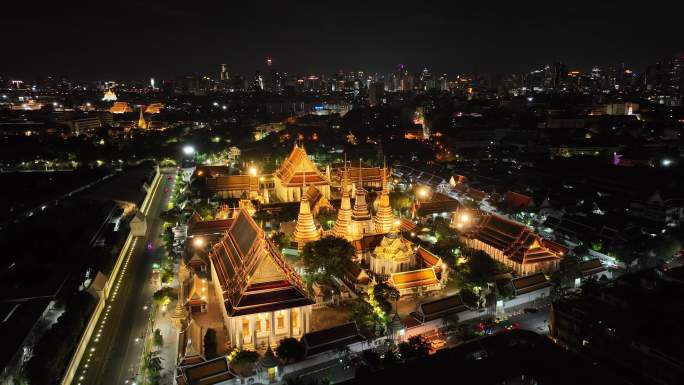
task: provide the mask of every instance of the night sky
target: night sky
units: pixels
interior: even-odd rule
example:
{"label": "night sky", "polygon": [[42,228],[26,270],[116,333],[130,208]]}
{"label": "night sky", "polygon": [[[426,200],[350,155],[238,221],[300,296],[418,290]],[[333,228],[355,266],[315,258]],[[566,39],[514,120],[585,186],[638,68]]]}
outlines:
{"label": "night sky", "polygon": [[265,57],[272,56],[279,69],[295,72],[329,72],[339,69],[389,73],[401,62],[416,71],[425,66],[437,73],[525,71],[556,60],[566,62],[571,69],[586,69],[593,64],[608,65],[624,62],[640,71],[645,65],[684,51],[683,1],[617,1],[601,0],[568,2],[548,1],[363,1],[275,1],[267,1],[193,0],[181,2],[156,0],[50,1],[51,5],[19,0],[3,6],[3,34],[0,73],[12,76],[63,75],[78,79],[143,79],[152,76],[165,78],[194,73],[217,74],[219,63],[227,63],[232,73],[250,74],[263,66]]}

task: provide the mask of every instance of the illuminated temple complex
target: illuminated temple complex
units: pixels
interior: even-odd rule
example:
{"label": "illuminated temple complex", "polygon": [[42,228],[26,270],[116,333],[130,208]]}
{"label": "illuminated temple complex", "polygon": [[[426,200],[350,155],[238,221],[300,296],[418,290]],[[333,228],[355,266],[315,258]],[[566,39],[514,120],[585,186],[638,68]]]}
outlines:
{"label": "illuminated temple complex", "polygon": [[542,238],[524,225],[493,214],[487,214],[481,218],[479,222],[464,237],[468,246],[478,250],[483,250],[494,259],[511,267],[517,274],[524,275],[536,272],[550,273],[558,270],[561,260],[568,250],[563,246],[549,240]]}
{"label": "illuminated temple complex", "polygon": [[328,171],[324,176],[309,158],[303,146],[298,146],[296,143],[291,153],[283,162],[273,175],[274,191],[277,198],[282,202],[296,202],[301,200],[302,196],[306,192],[304,183],[305,179],[307,186],[317,188],[325,199],[330,199],[330,176]]}
{"label": "illuminated temple complex", "polygon": [[306,291],[299,276],[282,257],[280,253],[246,211],[242,209],[236,215],[230,228],[222,240],[213,246],[210,252],[211,274],[214,290],[220,306],[224,325],[228,335],[230,346],[247,349],[265,348],[268,343],[274,346],[282,339],[288,337],[300,337],[309,330],[313,300]]}

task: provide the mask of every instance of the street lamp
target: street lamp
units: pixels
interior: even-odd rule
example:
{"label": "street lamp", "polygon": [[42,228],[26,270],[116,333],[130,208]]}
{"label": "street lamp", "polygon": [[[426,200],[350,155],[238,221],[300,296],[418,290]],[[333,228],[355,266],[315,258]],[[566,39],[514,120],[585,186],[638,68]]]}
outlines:
{"label": "street lamp", "polygon": [[257,168],[255,166],[251,166],[248,171],[251,176],[257,176]]}
{"label": "street lamp", "polygon": [[194,246],[198,248],[200,248],[204,246],[205,244],[205,240],[202,238],[195,238],[193,242]]}
{"label": "street lamp", "polygon": [[194,147],[190,145],[187,145],[183,147],[183,153],[189,156],[194,154],[195,153],[195,149]]}

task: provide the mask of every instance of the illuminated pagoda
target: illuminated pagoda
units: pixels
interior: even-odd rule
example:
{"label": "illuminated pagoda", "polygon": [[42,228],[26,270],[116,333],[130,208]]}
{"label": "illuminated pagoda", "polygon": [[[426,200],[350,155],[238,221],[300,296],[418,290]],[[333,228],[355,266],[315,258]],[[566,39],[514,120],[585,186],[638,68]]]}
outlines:
{"label": "illuminated pagoda", "polygon": [[302,250],[305,244],[311,242],[319,240],[321,237],[321,229],[316,226],[309,202],[308,196],[305,192],[300,202],[300,209],[293,234],[293,239],[297,244],[298,249]]}
{"label": "illuminated pagoda", "polygon": [[385,168],[383,168],[382,187],[382,191],[378,199],[377,211],[373,220],[375,232],[381,234],[386,234],[393,230],[395,220],[389,198],[389,191],[387,177],[385,172]]}
{"label": "illuminated pagoda", "polygon": [[345,164],[345,168],[342,174],[342,179],[341,186],[342,194],[340,208],[337,214],[337,218],[334,226],[333,233],[336,237],[344,238],[348,236],[350,228],[352,213],[352,209],[349,188],[349,175]]}
{"label": "illuminated pagoda", "polygon": [[381,242],[370,255],[370,270],[375,274],[383,276],[387,276],[393,273],[402,272],[409,270],[416,264],[415,259],[415,254],[411,243],[401,237],[397,231],[393,230],[383,237]]}
{"label": "illuminated pagoda", "polygon": [[141,105],[140,110],[139,118],[137,122],[137,127],[140,128],[144,128],[142,129],[148,128],[148,124],[144,118],[143,109]]}
{"label": "illuminated pagoda", "polygon": [[273,176],[274,184],[274,191],[277,198],[282,202],[295,202],[300,201],[305,192],[303,184],[305,178],[309,186],[316,187],[326,199],[330,199],[330,187],[329,176],[324,176],[310,159],[303,146],[299,146],[295,143],[292,151],[289,156],[285,159]]}
{"label": "illuminated pagoda", "polygon": [[372,221],[368,206],[366,202],[366,192],[364,188],[361,174],[359,174],[359,182],[356,191],[354,206],[352,212],[350,229],[348,237],[353,240],[363,238],[364,236],[372,234],[373,230]]}
{"label": "illuminated pagoda", "polygon": [[102,101],[116,101],[117,99],[117,97],[114,91],[110,88],[105,91]]}
{"label": "illuminated pagoda", "polygon": [[309,331],[312,306],[314,300],[310,297],[299,276],[283,258],[281,254],[245,210],[241,209],[236,216],[231,227],[222,240],[213,246],[210,255],[212,281],[217,299],[223,306],[219,306],[231,348],[252,349],[264,348],[269,344],[277,345],[281,339],[291,337],[298,338]]}

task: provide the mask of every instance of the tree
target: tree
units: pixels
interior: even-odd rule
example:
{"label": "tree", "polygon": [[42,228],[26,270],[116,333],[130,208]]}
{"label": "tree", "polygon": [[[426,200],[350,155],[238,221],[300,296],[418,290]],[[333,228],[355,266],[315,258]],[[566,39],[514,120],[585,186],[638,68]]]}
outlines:
{"label": "tree", "polygon": [[162,368],[163,370],[162,361],[163,359],[160,355],[160,351],[149,351],[145,356],[144,363],[144,367],[147,372],[149,377],[152,384],[159,384]]}
{"label": "tree", "polygon": [[291,241],[290,237],[286,234],[282,232],[278,232],[274,234],[272,238],[273,242],[277,245],[280,250],[282,250],[282,249],[290,246]]}
{"label": "tree", "polygon": [[355,253],[354,247],[350,243],[344,239],[332,236],[327,236],[317,241],[307,243],[302,254],[304,266],[308,274],[317,274],[321,270],[330,275],[337,277],[343,277],[346,273],[353,262],[352,259]]}
{"label": "tree", "polygon": [[378,370],[380,366],[381,361],[381,357],[379,353],[378,353],[373,350],[369,349],[363,351],[361,355],[362,360],[367,366],[373,370]]}
{"label": "tree", "polygon": [[406,360],[416,358],[422,358],[426,357],[429,353],[430,349],[430,345],[428,340],[423,337],[419,335],[411,337],[408,341],[399,344],[399,351],[402,357]]}
{"label": "tree", "polygon": [[283,338],[276,349],[276,353],[279,358],[285,360],[286,363],[294,362],[299,361],[304,358],[305,354],[305,346],[300,341],[295,338]]}
{"label": "tree", "polygon": [[469,287],[465,287],[461,289],[459,293],[464,304],[467,306],[471,308],[476,308],[478,304],[478,297]]}
{"label": "tree", "polygon": [[498,265],[488,254],[483,251],[476,251],[468,257],[465,267],[465,281],[468,283],[479,286],[485,286],[491,277],[498,272]]}
{"label": "tree", "polygon": [[400,293],[396,288],[390,286],[383,282],[376,284],[373,288],[373,296],[375,300],[382,309],[385,314],[390,314],[392,310],[391,302],[399,301]]}
{"label": "tree", "polygon": [[173,289],[169,287],[165,287],[157,291],[153,294],[153,299],[156,304],[161,306],[162,305],[166,305],[170,303],[172,294],[173,294]]}
{"label": "tree", "polygon": [[163,345],[163,336],[160,329],[155,329],[153,338],[154,342],[154,345],[157,347],[162,347]]}
{"label": "tree", "polygon": [[237,374],[243,377],[247,377],[253,373],[255,365],[259,358],[259,354],[257,352],[248,350],[240,350],[234,357],[230,363],[231,366]]}
{"label": "tree", "polygon": [[218,356],[217,351],[217,341],[215,329],[209,328],[206,332],[204,336],[204,354],[207,359],[211,359]]}
{"label": "tree", "polygon": [[444,327],[446,331],[450,332],[456,330],[459,324],[459,318],[457,313],[453,313],[447,315],[442,318]]}
{"label": "tree", "polygon": [[386,368],[390,368],[400,363],[400,358],[397,353],[397,351],[393,348],[387,350],[382,359],[382,363],[385,369]]}

